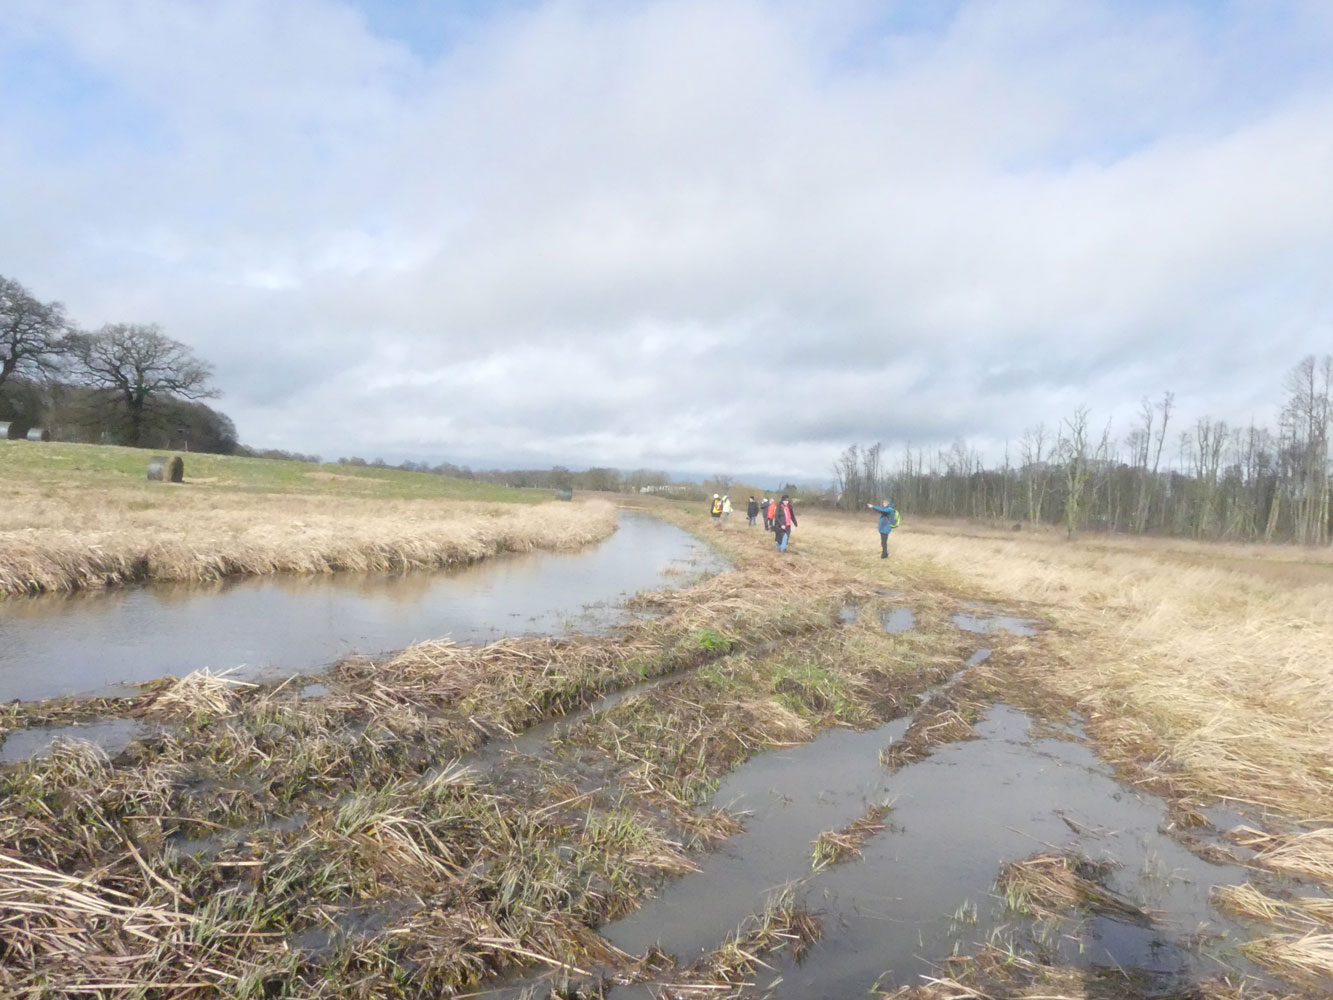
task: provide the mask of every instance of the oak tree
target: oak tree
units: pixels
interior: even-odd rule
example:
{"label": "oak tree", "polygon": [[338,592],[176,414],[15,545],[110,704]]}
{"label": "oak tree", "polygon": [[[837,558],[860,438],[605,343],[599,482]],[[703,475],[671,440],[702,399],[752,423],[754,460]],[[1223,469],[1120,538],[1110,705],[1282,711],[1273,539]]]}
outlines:
{"label": "oak tree", "polygon": [[108,324],[94,334],[76,337],[78,364],[83,381],[104,391],[106,399],[124,412],[126,442],[132,445],[141,445],[152,418],[167,400],[196,400],[214,397],[219,393],[210,385],[212,367],[195,356],[188,346],[164,335],[156,325]]}

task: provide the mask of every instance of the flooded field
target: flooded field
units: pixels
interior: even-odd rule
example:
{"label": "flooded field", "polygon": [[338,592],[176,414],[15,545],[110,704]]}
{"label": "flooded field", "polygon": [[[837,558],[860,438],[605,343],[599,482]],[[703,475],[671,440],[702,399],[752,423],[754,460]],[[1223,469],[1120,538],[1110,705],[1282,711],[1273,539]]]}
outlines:
{"label": "flooded field", "polygon": [[[513,636],[483,645],[428,641],[381,660],[351,658],[291,683],[234,684],[200,675],[110,701],[33,703],[8,708],[0,783],[0,904],[24,913],[22,926],[0,917],[4,988],[130,996],[146,982],[172,996],[601,998],[1086,997],[1197,997],[1203,1000],[1328,995],[1324,985],[1283,963],[1292,943],[1255,920],[1255,898],[1285,909],[1289,938],[1319,936],[1329,888],[1281,860],[1299,840],[1258,810],[1245,816],[1100,758],[1091,721],[1011,683],[1018,669],[1052,656],[1053,625],[1030,608],[978,602],[937,589],[890,587],[804,556],[775,557],[767,546],[726,573],[635,598],[634,615],[563,637]],[[672,548],[666,565],[717,566]]]}
{"label": "flooded field", "polygon": [[232,579],[208,586],[156,585],[0,602],[0,701],[115,692],[118,686],[207,668],[246,679],[320,669],[349,654],[378,654],[430,638],[448,637],[460,642],[484,642],[512,635],[550,635],[573,629],[595,632],[623,620],[625,599],[632,594],[721,569],[726,563],[685,533],[654,518],[625,513],[611,538],[582,552],[502,556],[457,570],[400,574],[343,574]]}

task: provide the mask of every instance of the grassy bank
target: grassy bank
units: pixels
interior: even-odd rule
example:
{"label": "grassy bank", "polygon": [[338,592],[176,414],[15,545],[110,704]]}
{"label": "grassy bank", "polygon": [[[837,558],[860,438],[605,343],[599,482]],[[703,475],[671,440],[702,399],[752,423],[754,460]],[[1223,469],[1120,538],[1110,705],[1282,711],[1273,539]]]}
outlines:
{"label": "grassy bank", "polygon": [[395,470],[189,454],[184,484],[164,484],[146,480],[147,451],[114,447],[0,442],[0,504],[6,512],[0,527],[0,596],[105,586],[145,579],[201,581],[239,574],[320,573],[344,570],[406,570],[472,562],[500,552],[575,547],[606,536],[614,527],[614,510],[607,504],[554,504],[549,495]]}

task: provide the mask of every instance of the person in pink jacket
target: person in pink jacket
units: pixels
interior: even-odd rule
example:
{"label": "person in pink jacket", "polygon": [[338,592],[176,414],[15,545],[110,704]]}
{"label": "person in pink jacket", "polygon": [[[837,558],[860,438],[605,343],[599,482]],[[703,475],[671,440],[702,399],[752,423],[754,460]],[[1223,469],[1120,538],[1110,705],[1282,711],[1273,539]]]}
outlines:
{"label": "person in pink jacket", "polygon": [[797,520],[788,495],[784,494],[776,506],[773,519],[773,529],[775,536],[777,550],[781,552],[787,552],[791,529],[797,526]]}

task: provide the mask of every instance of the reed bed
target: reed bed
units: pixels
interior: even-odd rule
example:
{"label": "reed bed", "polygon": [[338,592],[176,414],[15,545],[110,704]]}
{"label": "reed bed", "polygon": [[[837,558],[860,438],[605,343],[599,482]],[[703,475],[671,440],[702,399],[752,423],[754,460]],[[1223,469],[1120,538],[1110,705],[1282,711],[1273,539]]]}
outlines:
{"label": "reed bed", "polygon": [[130,501],[95,494],[42,503],[34,516],[20,521],[12,515],[0,529],[0,596],[99,588],[148,579],[202,583],[237,575],[324,574],[335,572],[400,572],[468,564],[503,553],[573,549],[604,538],[615,530],[616,508],[603,501],[537,504],[475,503],[428,499],[399,499],[313,494],[248,494],[186,491],[172,496],[174,502],[138,508]]}

